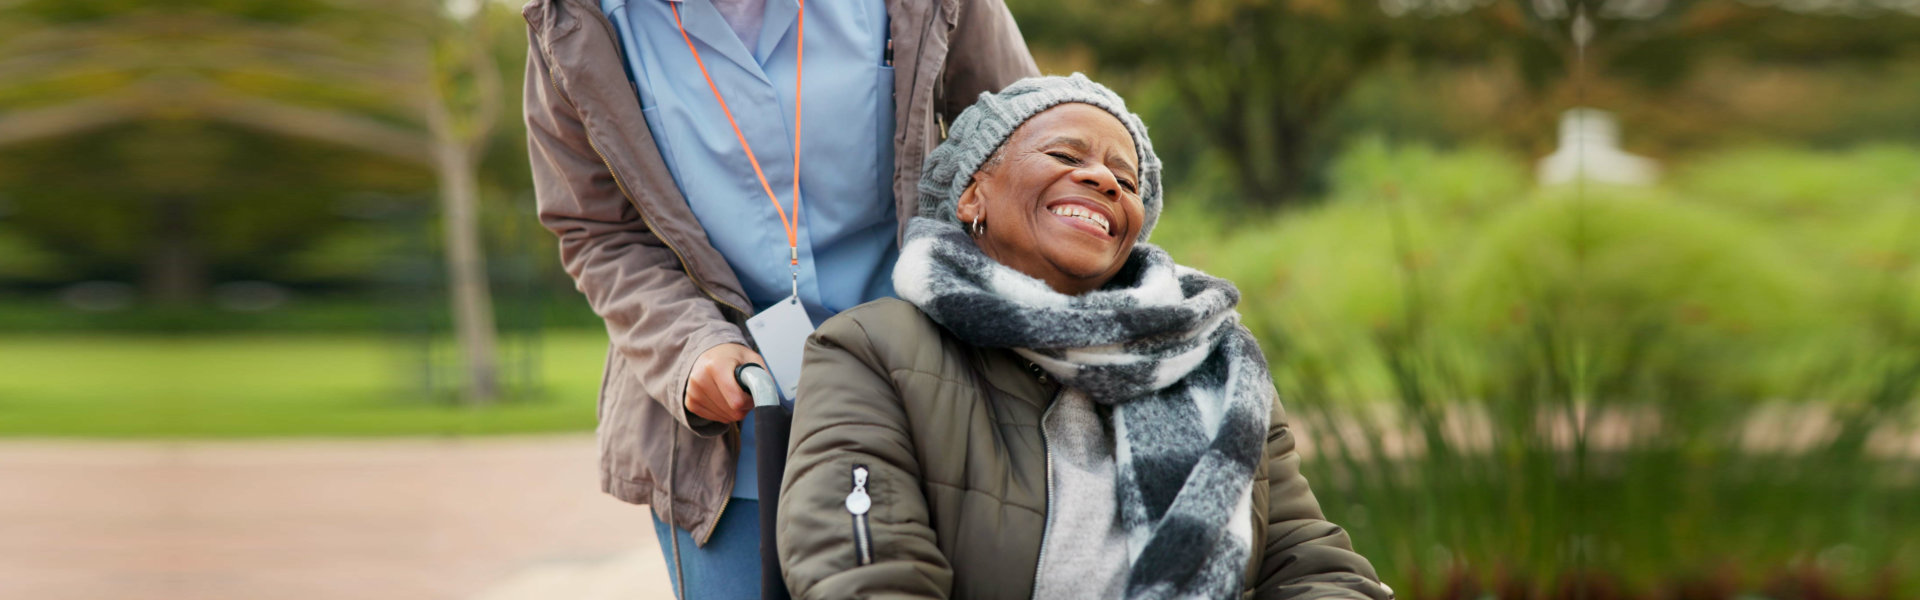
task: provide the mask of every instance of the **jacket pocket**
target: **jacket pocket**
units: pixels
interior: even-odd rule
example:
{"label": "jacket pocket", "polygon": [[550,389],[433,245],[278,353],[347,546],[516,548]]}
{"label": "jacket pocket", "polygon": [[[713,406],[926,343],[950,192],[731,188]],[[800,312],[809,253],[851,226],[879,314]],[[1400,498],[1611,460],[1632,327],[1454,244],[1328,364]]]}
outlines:
{"label": "jacket pocket", "polygon": [[846,498],[845,505],[851,516],[857,566],[864,566],[873,562],[873,547],[868,514],[871,508],[872,502],[866,488],[870,471],[865,465],[854,465],[851,472],[853,485],[852,490]]}

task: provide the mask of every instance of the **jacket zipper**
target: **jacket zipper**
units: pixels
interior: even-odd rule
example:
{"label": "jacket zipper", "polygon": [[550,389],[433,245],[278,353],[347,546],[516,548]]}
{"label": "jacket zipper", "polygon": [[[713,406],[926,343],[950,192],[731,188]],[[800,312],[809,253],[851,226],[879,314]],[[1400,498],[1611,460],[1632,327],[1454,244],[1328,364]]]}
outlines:
{"label": "jacket zipper", "polygon": [[716,510],[713,517],[716,527],[709,529],[706,536],[697,541],[702,545],[709,541],[715,530],[717,530],[717,523],[720,518],[728,507],[731,499],[729,489],[729,497],[724,498],[718,510]]}
{"label": "jacket zipper", "polygon": [[1039,550],[1036,562],[1033,590],[1029,596],[1037,597],[1040,581],[1040,569],[1044,564],[1044,558],[1047,547],[1047,535],[1050,530],[1051,517],[1054,511],[1053,463],[1050,445],[1047,441],[1046,430],[1046,421],[1052,410],[1058,403],[1057,399],[1044,410],[1039,428],[1045,460],[1045,469],[1046,497],[1047,501]]}
{"label": "jacket zipper", "polygon": [[[737,314],[748,315],[753,314],[719,298],[707,286],[693,271],[684,256],[667,236],[662,235],[625,185],[622,179],[598,147],[591,134],[587,132],[583,120],[582,132],[589,146],[606,167],[622,194],[636,210],[645,225],[675,256],[689,278],[704,295],[721,305],[734,310]],[[560,89],[552,76],[553,59],[550,54],[546,56],[549,67],[546,74],[550,85],[557,93]],[[566,100],[572,105],[571,99]],[[578,108],[574,106],[577,113]]]}
{"label": "jacket zipper", "polygon": [[853,488],[844,503],[852,518],[857,566],[864,566],[873,563],[873,549],[868,514],[872,504],[871,498],[866,489],[870,470],[864,465],[854,465],[852,469]]}

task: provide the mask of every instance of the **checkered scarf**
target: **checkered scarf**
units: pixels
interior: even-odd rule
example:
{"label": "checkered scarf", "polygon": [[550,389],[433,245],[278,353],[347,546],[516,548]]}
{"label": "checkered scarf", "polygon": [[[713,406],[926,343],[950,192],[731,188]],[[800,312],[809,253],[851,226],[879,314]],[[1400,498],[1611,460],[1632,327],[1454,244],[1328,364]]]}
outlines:
{"label": "checkered scarf", "polygon": [[896,291],[962,340],[975,346],[1009,348],[1059,379],[1066,393],[1080,394],[1109,409],[1114,430],[1119,518],[1129,537],[1128,598],[1229,598],[1240,592],[1251,543],[1251,492],[1254,473],[1263,452],[1270,408],[1276,397],[1261,351],[1234,311],[1239,293],[1229,282],[1174,263],[1165,251],[1145,243],[1136,244],[1120,273],[1102,289],[1070,297],[985,255],[957,224],[916,217],[910,224],[894,275]]}

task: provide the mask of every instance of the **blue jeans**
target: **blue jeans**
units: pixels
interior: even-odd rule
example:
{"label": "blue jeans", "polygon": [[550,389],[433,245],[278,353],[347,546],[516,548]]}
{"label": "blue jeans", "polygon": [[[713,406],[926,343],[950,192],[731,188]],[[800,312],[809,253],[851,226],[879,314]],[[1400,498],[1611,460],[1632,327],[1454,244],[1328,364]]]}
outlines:
{"label": "blue jeans", "polygon": [[[654,516],[654,527],[675,591],[680,590],[681,576],[686,577],[684,600],[756,600],[760,598],[759,509],[757,501],[733,497],[729,502],[706,545],[698,548],[689,532],[674,527]],[[678,543],[679,568],[675,569],[675,539]]]}

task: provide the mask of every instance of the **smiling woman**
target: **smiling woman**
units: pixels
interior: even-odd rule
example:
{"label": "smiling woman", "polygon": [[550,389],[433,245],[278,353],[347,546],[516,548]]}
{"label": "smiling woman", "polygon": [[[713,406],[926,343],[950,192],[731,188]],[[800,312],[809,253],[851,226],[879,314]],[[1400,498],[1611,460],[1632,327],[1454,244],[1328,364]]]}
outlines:
{"label": "smiling woman", "polygon": [[1142,124],[1109,89],[1077,76],[1023,79],[997,94],[985,94],[953,122],[949,139],[931,153],[920,185],[920,211],[907,230],[893,281],[901,299],[870,302],[832,318],[808,341],[779,506],[777,542],[787,585],[799,597],[1035,597],[1049,598],[1238,597],[1392,598],[1342,530],[1325,520],[1299,471],[1295,445],[1257,344],[1237,318],[1238,291],[1226,281],[1175,264],[1163,249],[1145,243],[1161,208],[1160,168]]}
{"label": "smiling woman", "polygon": [[1145,211],[1137,185],[1139,154],[1125,125],[1114,115],[1090,104],[1070,103],[1050,108],[1029,119],[981,170],[959,200],[957,217],[970,224],[982,252],[999,262],[1048,283],[1056,291],[1073,296],[1093,290],[1112,278],[1122,265],[1142,229]]}

